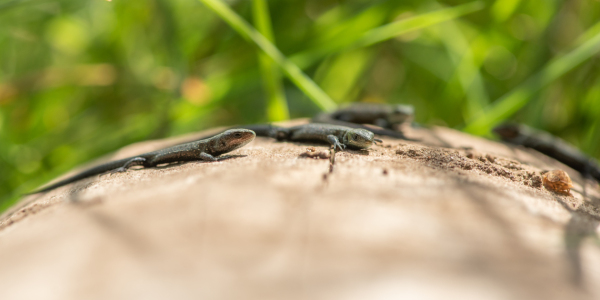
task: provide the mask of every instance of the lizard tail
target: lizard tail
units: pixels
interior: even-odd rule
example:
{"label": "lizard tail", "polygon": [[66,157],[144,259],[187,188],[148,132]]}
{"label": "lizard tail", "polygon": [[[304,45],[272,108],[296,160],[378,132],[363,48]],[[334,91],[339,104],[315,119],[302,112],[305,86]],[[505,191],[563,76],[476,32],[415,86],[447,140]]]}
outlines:
{"label": "lizard tail", "polygon": [[246,125],[239,127],[241,128],[251,130],[255,132],[256,136],[260,136],[274,138],[278,140],[283,140],[288,139],[290,132],[289,134],[289,129],[270,124],[255,124],[251,125]]}
{"label": "lizard tail", "polygon": [[74,182],[79,180],[103,173],[121,167],[132,158],[127,158],[118,160],[106,163],[83,171],[73,176],[60,181],[43,188],[24,194],[25,195],[30,195],[39,193],[43,193],[54,189]]}
{"label": "lizard tail", "polygon": [[599,182],[600,182],[600,167],[597,163],[593,162],[590,162],[591,169],[589,173],[594,178]]}

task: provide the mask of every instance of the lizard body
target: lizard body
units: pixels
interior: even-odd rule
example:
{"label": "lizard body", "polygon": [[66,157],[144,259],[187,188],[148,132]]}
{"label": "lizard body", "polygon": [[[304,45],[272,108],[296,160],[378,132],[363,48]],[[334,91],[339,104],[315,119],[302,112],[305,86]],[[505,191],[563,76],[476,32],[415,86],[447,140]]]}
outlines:
{"label": "lizard body", "polygon": [[[314,123],[322,123],[338,125],[356,128],[368,129],[376,134],[394,137],[404,139],[408,139],[397,129],[401,124],[410,122],[413,118],[414,114],[414,109],[411,105],[390,104],[360,103],[356,103],[349,106],[342,108],[330,113],[321,113],[316,116],[310,121]],[[367,127],[361,124],[372,124],[381,127],[381,129]]]}
{"label": "lizard body", "polygon": [[411,121],[414,115],[414,107],[409,105],[395,104],[358,103],[348,106],[337,110],[331,113],[326,113],[320,114],[317,118],[327,115],[332,119],[359,124],[373,124],[383,128],[394,129],[396,125]]}
{"label": "lizard body", "polygon": [[150,152],[127,158],[109,162],[93,167],[73,176],[36,191],[29,193],[32,194],[46,192],[51,190],[74,182],[86,178],[104,173],[108,171],[115,171],[122,172],[133,166],[140,165],[145,168],[154,167],[161,164],[177,162],[202,160],[209,161],[217,161],[216,156],[229,152],[244,146],[253,140],[256,134],[253,131],[245,129],[231,129],[212,137],[182,144],[156,151]]}
{"label": "lizard body", "polygon": [[583,153],[573,146],[561,139],[541,130],[537,130],[522,124],[506,123],[494,128],[493,131],[504,141],[512,144],[519,145],[534,149],[567,165],[585,175],[590,175],[600,182],[600,167],[597,162]]}
{"label": "lizard body", "polygon": [[258,136],[264,136],[274,138],[278,140],[297,141],[310,141],[327,142],[336,149],[343,150],[347,148],[358,149],[365,149],[370,147],[374,141],[382,141],[374,138],[373,132],[360,128],[354,128],[343,126],[328,124],[311,123],[287,128],[268,124],[249,125],[242,127],[248,129],[255,131]]}

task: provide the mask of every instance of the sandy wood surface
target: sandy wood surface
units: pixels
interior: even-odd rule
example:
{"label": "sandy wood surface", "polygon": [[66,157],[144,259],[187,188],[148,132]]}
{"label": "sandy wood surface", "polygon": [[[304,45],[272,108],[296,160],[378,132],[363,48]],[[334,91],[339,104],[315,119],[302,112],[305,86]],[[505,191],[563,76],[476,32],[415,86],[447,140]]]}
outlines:
{"label": "sandy wood surface", "polygon": [[[98,176],[40,195],[28,196],[0,218],[0,299],[398,299],[402,297],[429,299],[600,299],[600,243],[598,239],[600,212],[600,189],[595,181],[583,179],[577,172],[532,150],[480,139],[444,127],[407,129],[407,135],[420,141],[413,142],[384,138],[384,144],[367,151],[338,152],[333,173],[329,173],[328,159],[303,158],[308,147],[327,152],[327,146],[281,142],[260,138],[231,154],[235,157],[216,163],[195,162]],[[570,196],[553,193],[537,184],[540,170],[562,169],[568,172],[575,184]],[[116,159],[149,151],[218,131],[214,130],[161,141],[150,141],[125,147],[109,158]]]}

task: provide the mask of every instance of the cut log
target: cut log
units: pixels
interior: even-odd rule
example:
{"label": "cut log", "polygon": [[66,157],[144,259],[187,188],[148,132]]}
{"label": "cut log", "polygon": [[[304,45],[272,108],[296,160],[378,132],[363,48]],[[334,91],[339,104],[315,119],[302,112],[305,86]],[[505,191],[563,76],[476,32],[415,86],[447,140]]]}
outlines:
{"label": "cut log", "polygon": [[[407,129],[407,136],[421,141],[411,142],[383,137],[384,145],[375,145],[368,151],[337,152],[333,172],[329,173],[329,160],[306,156],[307,147],[326,152],[326,145],[281,142],[259,137],[249,145],[232,153],[235,157],[216,163],[196,162],[96,176],[41,195],[28,196],[0,218],[0,299],[395,299],[600,299],[600,252],[598,240],[600,213],[600,189],[596,182],[535,151],[474,137],[447,128]],[[541,186],[541,170],[566,170],[574,184],[569,195],[553,193]],[[147,142],[128,146],[112,156],[111,160],[149,151],[208,134],[204,132],[174,139]]]}

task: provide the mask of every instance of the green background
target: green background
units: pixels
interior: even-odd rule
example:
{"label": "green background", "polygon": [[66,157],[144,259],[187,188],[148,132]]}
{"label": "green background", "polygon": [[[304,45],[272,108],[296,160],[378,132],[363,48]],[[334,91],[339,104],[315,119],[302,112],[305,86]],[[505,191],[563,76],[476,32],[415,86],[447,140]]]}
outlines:
{"label": "green background", "polygon": [[[5,0],[0,3],[0,210],[14,202],[20,195],[89,160],[138,141],[166,137],[216,126],[283,120],[289,118],[308,117],[325,108],[351,102],[409,103],[416,107],[416,122],[453,127],[486,137],[492,125],[509,118],[551,132],[593,156],[600,158],[600,1],[583,0],[555,1],[391,1],[277,0],[267,1],[171,0],[125,1],[79,0],[67,1]],[[267,38],[256,34],[255,27]]]}

